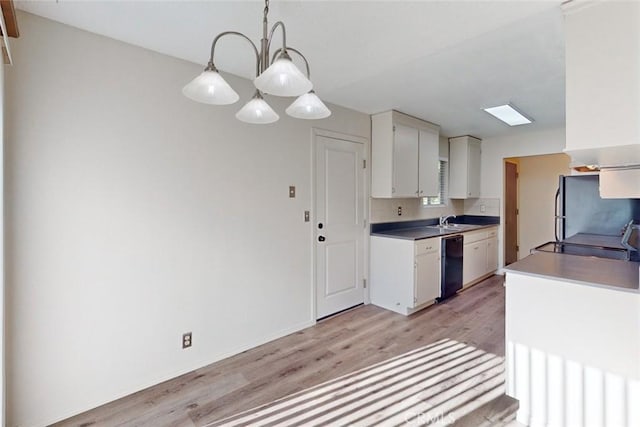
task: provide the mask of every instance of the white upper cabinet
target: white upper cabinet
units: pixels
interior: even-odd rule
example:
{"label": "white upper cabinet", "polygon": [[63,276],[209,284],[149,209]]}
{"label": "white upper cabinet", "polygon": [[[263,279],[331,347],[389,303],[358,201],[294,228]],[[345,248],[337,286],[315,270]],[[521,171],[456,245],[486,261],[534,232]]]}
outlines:
{"label": "white upper cabinet", "polygon": [[459,199],[476,198],[480,197],[481,144],[481,140],[470,136],[461,136],[463,137],[450,138],[449,167],[449,197],[453,199]]}
{"label": "white upper cabinet", "polygon": [[[420,130],[399,124],[395,126],[393,141],[393,174],[392,197],[416,197],[418,188],[418,177],[419,135]],[[371,172],[375,172],[375,165]]]}
{"label": "white upper cabinet", "polygon": [[371,153],[372,197],[385,198],[404,198],[434,196],[438,194],[439,187],[438,176],[439,148],[439,126],[394,111],[372,115],[372,148]]}
{"label": "white upper cabinet", "polygon": [[621,166],[640,165],[640,1],[604,1],[586,2],[573,0],[565,5],[566,79],[566,152],[578,163],[605,166]]}
{"label": "white upper cabinet", "polygon": [[434,196],[438,195],[440,186],[439,183],[439,173],[438,166],[440,157],[439,154],[439,131],[421,129],[419,132],[419,164],[418,173],[420,197],[427,196]]}

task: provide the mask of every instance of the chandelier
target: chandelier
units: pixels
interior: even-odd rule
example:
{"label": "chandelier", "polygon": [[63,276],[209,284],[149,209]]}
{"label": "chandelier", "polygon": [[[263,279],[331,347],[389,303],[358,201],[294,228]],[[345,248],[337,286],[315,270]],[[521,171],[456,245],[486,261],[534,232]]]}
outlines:
{"label": "chandelier", "polygon": [[[236,118],[244,122],[255,124],[268,124],[278,120],[279,116],[265,101],[263,94],[297,98],[285,111],[290,116],[301,119],[321,119],[329,116],[331,112],[315,93],[310,78],[309,63],[302,53],[286,44],[286,30],[283,22],[279,21],[275,23],[269,33],[267,16],[269,11],[269,0],[265,0],[263,20],[263,34],[259,50],[249,37],[239,32],[229,31],[218,34],[212,42],[209,62],[203,72],[184,87],[182,92],[187,97],[198,102],[215,105],[228,105],[238,101],[239,96],[220,74],[214,64],[214,55],[217,42],[223,37],[229,35],[242,37],[249,42],[256,56],[256,77],[253,82],[257,90],[251,100],[236,113]],[[271,58],[270,49],[274,34],[279,27],[282,31],[282,47],[277,49]],[[306,75],[301,72],[291,59],[290,52],[299,56],[304,62],[306,69]]]}

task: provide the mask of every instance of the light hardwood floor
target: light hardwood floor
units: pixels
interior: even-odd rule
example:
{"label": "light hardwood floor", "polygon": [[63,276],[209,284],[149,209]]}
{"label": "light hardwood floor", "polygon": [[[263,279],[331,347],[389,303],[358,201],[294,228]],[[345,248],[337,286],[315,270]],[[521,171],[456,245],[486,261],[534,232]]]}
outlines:
{"label": "light hardwood floor", "polygon": [[483,282],[444,302],[407,317],[371,305],[363,306],[321,322],[314,326],[207,366],[58,423],[58,426],[201,426],[272,401],[446,338],[456,340],[504,357],[504,289],[502,276],[493,276]]}

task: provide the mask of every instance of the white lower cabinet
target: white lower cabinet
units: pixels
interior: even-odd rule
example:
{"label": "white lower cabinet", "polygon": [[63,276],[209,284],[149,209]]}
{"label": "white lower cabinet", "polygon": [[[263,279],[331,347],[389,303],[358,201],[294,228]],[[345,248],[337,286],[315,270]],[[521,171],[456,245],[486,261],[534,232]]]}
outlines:
{"label": "white lower cabinet", "polygon": [[464,233],[463,260],[463,287],[467,287],[476,283],[497,270],[498,258],[497,233],[497,227],[478,230]]}
{"label": "white lower cabinet", "polygon": [[440,294],[440,237],[415,241],[384,237],[372,236],[371,241],[370,295],[371,303],[404,315],[408,315],[433,303]]}
{"label": "white lower cabinet", "polygon": [[497,237],[491,237],[487,239],[487,272],[495,272],[498,267],[498,244]]}
{"label": "white lower cabinet", "polygon": [[[437,237],[415,241],[389,237],[371,236],[370,251],[370,303],[404,315],[409,315],[433,303],[440,295],[441,267],[441,238]],[[497,227],[492,227],[462,233],[464,238],[463,257],[463,287],[471,286],[494,272],[497,268],[498,259],[497,238]]]}
{"label": "white lower cabinet", "polygon": [[486,239],[480,241],[464,244],[463,251],[463,287],[468,285],[486,274],[487,252],[487,244]]}
{"label": "white lower cabinet", "polygon": [[416,254],[415,259],[415,280],[414,307],[421,306],[426,303],[433,303],[435,299],[440,296],[440,239],[428,239],[425,241],[417,241],[415,250]]}

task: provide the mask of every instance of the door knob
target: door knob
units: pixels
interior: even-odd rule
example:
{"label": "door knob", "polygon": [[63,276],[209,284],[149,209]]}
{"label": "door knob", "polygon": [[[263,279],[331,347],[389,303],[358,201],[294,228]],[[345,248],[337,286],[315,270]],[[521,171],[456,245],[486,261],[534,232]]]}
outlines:
{"label": "door knob", "polygon": [[318,235],[318,241],[320,242],[324,242],[326,240],[325,237],[320,235],[319,237]]}

